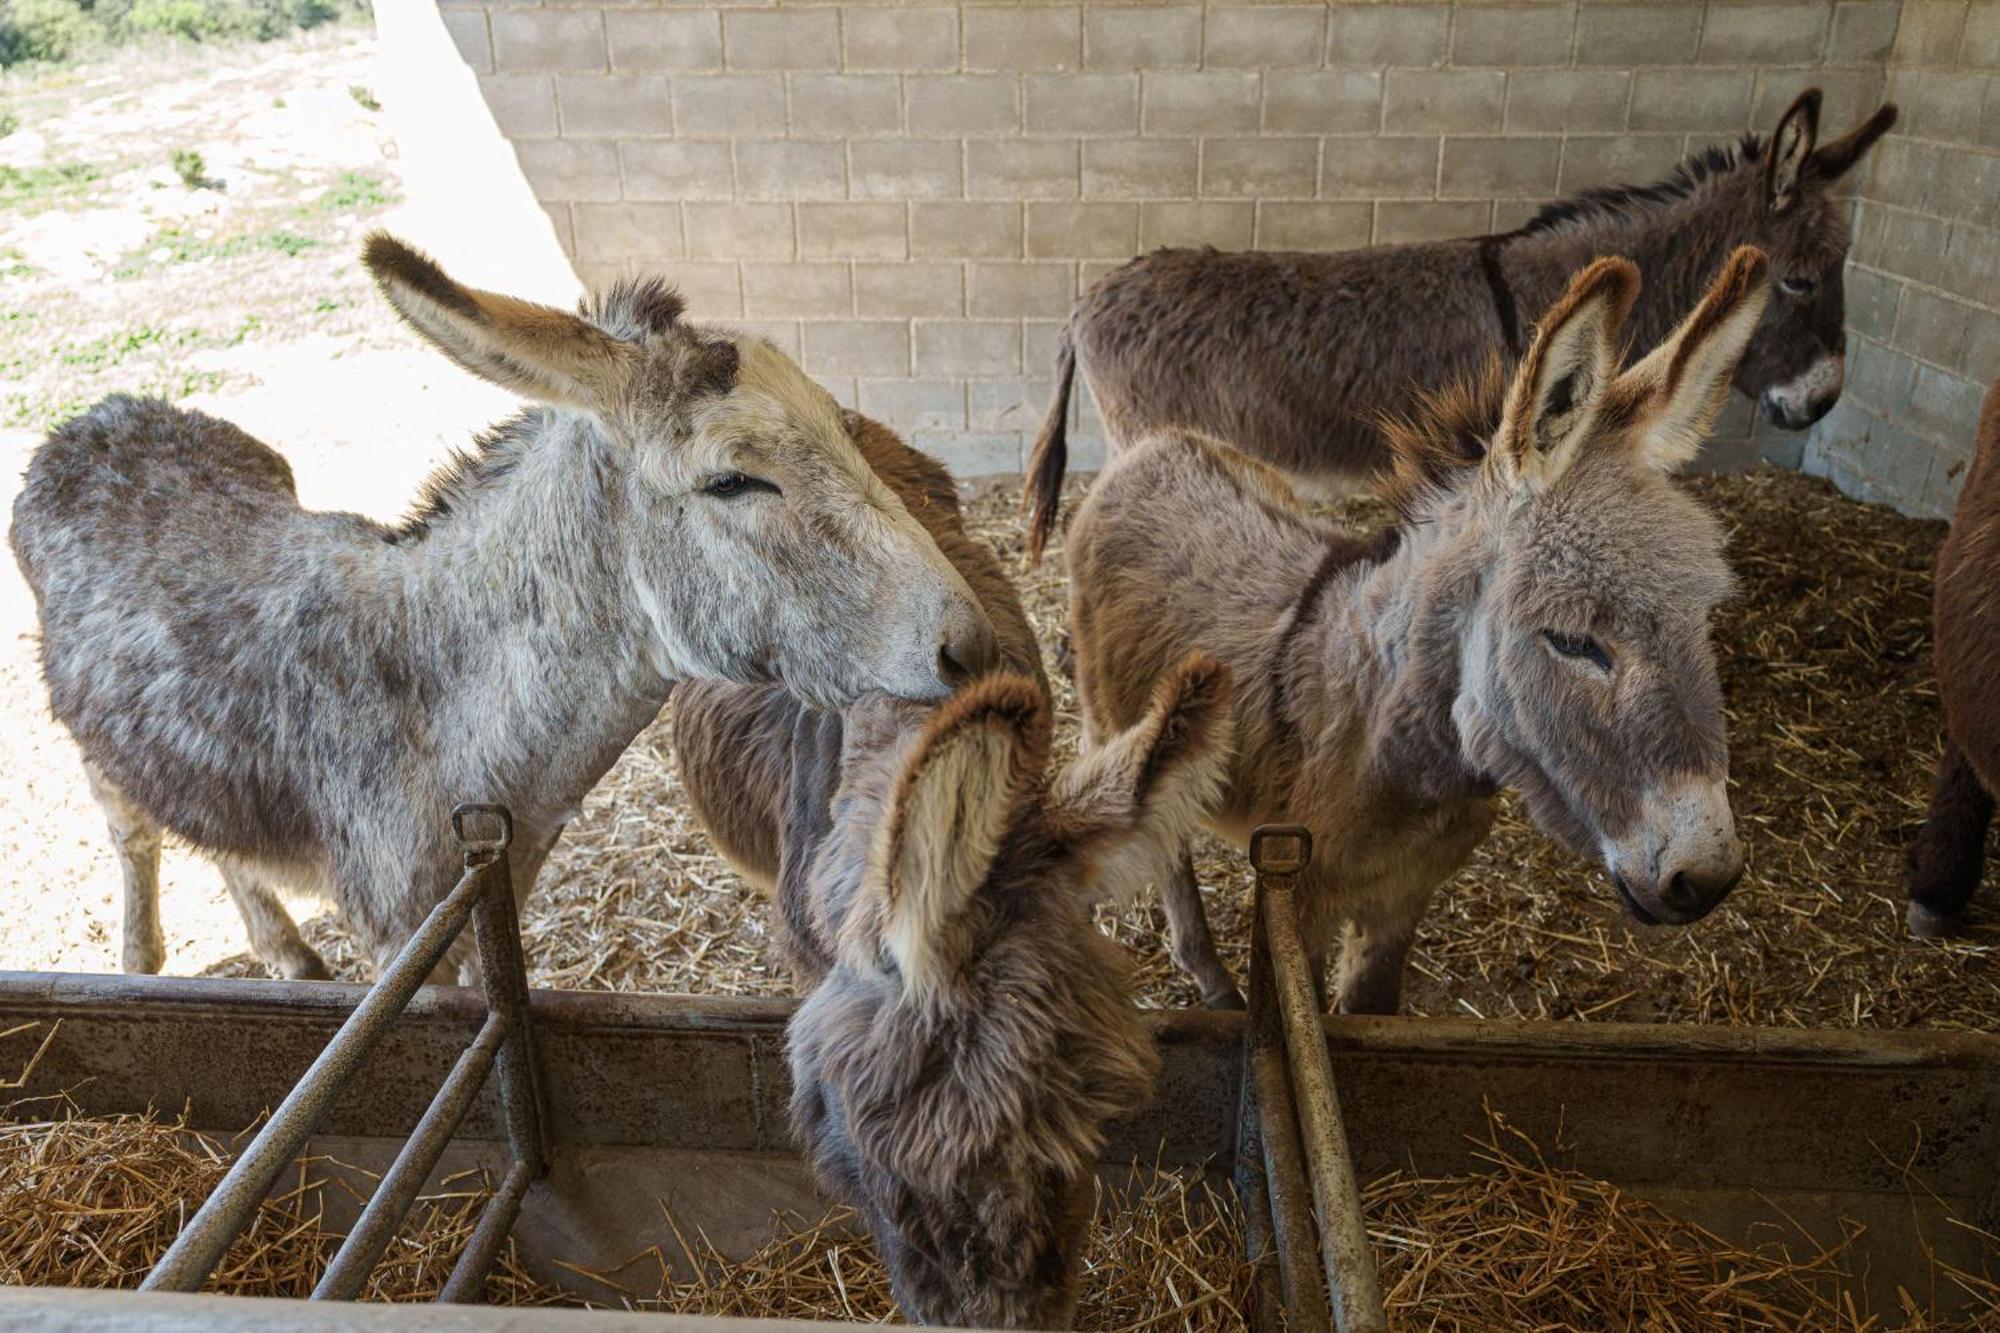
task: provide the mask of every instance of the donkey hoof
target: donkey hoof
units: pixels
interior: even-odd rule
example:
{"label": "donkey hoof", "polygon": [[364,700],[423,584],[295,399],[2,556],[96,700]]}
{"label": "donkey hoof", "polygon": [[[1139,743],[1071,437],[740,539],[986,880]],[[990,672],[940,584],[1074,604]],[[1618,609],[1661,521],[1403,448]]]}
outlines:
{"label": "donkey hoof", "polygon": [[165,958],[165,948],[163,939],[157,938],[141,942],[128,942],[124,947],[121,960],[123,971],[128,974],[157,974],[163,969]]}
{"label": "donkey hoof", "polygon": [[1935,910],[1912,898],[1907,907],[1906,920],[1910,934],[1915,938],[1926,939],[1946,938],[1958,933],[1963,928],[1964,918],[1962,912],[1947,912]]}
{"label": "donkey hoof", "polygon": [[333,980],[331,970],[316,952],[308,948],[303,948],[295,954],[289,953],[282,957],[273,969],[280,977],[290,980],[313,981]]}
{"label": "donkey hoof", "polygon": [[1224,992],[1203,997],[1205,1005],[1209,1010],[1224,1011],[1240,1011],[1246,1009],[1245,1001],[1239,991],[1232,987]]}

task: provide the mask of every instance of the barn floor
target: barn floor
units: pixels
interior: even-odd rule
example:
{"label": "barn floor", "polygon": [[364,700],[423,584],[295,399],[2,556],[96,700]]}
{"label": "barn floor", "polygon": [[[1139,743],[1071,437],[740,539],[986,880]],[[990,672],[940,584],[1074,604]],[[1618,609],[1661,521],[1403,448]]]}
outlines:
{"label": "barn floor", "polygon": [[[1747,878],[1723,908],[1690,930],[1639,927],[1622,913],[1603,874],[1560,851],[1510,808],[1472,866],[1439,896],[1418,937],[1407,1005],[1413,1013],[1493,1017],[1872,1027],[2000,1027],[2000,927],[1989,888],[1971,934],[1947,943],[1912,941],[1902,930],[1902,851],[1920,821],[1937,752],[1939,718],[1928,662],[1929,567],[1944,527],[1848,501],[1823,482],[1771,469],[1692,482],[1727,519],[1742,594],[1721,613],[1716,636],[1730,711],[1735,808],[1750,856]],[[789,991],[789,981],[769,944],[761,904],[731,874],[684,812],[664,717],[625,755],[564,838],[524,916],[537,985],[746,994]],[[1198,999],[1165,955],[1162,914],[1151,901],[1106,922],[1134,950],[1146,1004],[1191,1005]],[[1218,935],[1241,975],[1249,876],[1227,847],[1205,839],[1199,861]],[[969,487],[974,524],[1021,569],[1016,487],[998,479]],[[1060,554],[1022,582],[1045,645],[1053,645],[1066,605]],[[336,925],[322,916],[308,930],[317,945],[354,965]],[[1061,741],[1074,744],[1073,695],[1051,663],[1066,721]],[[209,970],[255,975],[256,962],[242,954]],[[1353,507],[1355,522],[1382,521],[1365,503]]]}

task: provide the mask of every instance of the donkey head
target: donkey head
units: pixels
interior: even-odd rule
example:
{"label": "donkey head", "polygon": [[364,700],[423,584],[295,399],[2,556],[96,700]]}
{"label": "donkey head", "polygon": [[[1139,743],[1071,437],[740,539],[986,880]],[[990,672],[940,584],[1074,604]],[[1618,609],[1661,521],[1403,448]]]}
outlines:
{"label": "donkey head", "polygon": [[379,232],[367,242],[366,261],[387,299],[421,335],[463,368],[545,405],[541,447],[582,451],[580,465],[618,529],[623,567],[605,575],[630,581],[663,675],[757,682],[779,679],[811,703],[841,707],[871,687],[912,699],[939,699],[996,658],[992,629],[969,589],[910,513],[874,474],[849,436],[834,399],[766,341],[697,330],[683,321],[679,295],[657,282],[622,284],[579,315],[457,284],[426,256]]}
{"label": "donkey head", "polygon": [[794,1122],[827,1186],[854,1204],[878,1239],[900,1305],[913,1320],[970,1327],[1064,1327],[1072,1315],[1092,1199],[1092,1170],[1108,1120],[1134,1110],[1149,1093],[1159,1060],[1133,1009],[1123,951],[1094,929],[1086,910],[1098,874],[1134,840],[1183,837],[1219,782],[1228,691],[1226,672],[1211,660],[1193,659],[1163,685],[1146,720],[1049,780],[1050,707],[1038,687],[1018,675],[984,678],[944,705],[908,743],[884,755],[855,798],[851,776],[813,870],[815,898],[844,897],[835,962],[790,1025]]}
{"label": "donkey head", "polygon": [[1726,791],[1727,757],[1721,696],[1709,635],[1710,613],[1731,588],[1719,525],[1667,477],[1695,454],[1721,405],[1731,373],[1767,300],[1767,260],[1748,247],[1735,251],[1696,310],[1663,344],[1621,374],[1617,334],[1638,290],[1638,270],[1624,259],[1601,259],[1580,273],[1547,316],[1505,393],[1500,422],[1466,496],[1479,594],[1465,625],[1454,721],[1466,759],[1481,773],[1522,790],[1532,816],[1548,833],[1604,863],[1628,908],[1643,922],[1689,923],[1708,913],[1736,884],[1744,864]]}
{"label": "donkey head", "polygon": [[1770,257],[1773,298],[1734,375],[1736,387],[1758,400],[1767,419],[1787,429],[1805,429],[1832,409],[1844,383],[1844,265],[1850,242],[1845,206],[1827,192],[1897,120],[1897,108],[1887,104],[1846,136],[1824,145],[1816,143],[1822,92],[1816,88],[1805,91],[1787,110],[1765,149],[1753,204],[1757,219],[1745,235]]}

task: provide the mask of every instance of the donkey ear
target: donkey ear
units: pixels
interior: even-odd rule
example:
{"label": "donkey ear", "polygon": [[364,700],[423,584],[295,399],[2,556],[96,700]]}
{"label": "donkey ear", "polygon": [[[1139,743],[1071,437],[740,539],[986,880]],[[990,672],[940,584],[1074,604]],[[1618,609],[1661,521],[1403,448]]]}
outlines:
{"label": "donkey ear", "polygon": [[416,331],[462,368],[533,400],[598,412],[611,405],[636,362],[636,349],[573,314],[536,303],[467,287],[454,281],[429,257],[384,232],[375,232],[365,241],[364,260],[385,298]]}
{"label": "donkey ear", "polygon": [[927,988],[939,979],[948,930],[988,875],[1019,800],[1046,763],[1051,721],[1041,692],[1023,676],[997,675],[976,682],[941,706],[907,754],[871,850],[869,882],[881,900],[883,940],[908,989]]}
{"label": "donkey ear", "polygon": [[1898,118],[1898,108],[1893,104],[1885,104],[1861,125],[1846,135],[1821,147],[1810,160],[1813,173],[1818,179],[1829,182],[1838,179],[1851,169],[1862,155],[1893,128]]}
{"label": "donkey ear", "polygon": [[1639,291],[1638,268],[1627,259],[1608,257],[1596,260],[1573,278],[1568,289],[1538,324],[1536,336],[1508,388],[1502,419],[1488,463],[1511,490],[1543,491],[1569,468],[1593,425],[1600,402],[1619,361],[1616,337]]}
{"label": "donkey ear", "polygon": [[1126,899],[1142,890],[1167,853],[1175,853],[1219,795],[1227,760],[1231,683],[1228,669],[1213,658],[1197,652],[1161,679],[1141,720],[1070,763],[1052,784],[1050,795],[1066,844],[1096,867],[1091,889]]}
{"label": "donkey ear", "polygon": [[1621,386],[1630,384],[1643,401],[1640,437],[1648,461],[1662,470],[1674,470],[1694,458],[1722,406],[1730,379],[1762,315],[1769,296],[1768,259],[1762,251],[1748,246],[1734,250],[1698,306],[1669,338],[1621,376]]}
{"label": "donkey ear", "polygon": [[1819,88],[1809,88],[1800,94],[1780,120],[1767,151],[1764,168],[1767,206],[1774,213],[1784,212],[1796,203],[1800,192],[1800,180],[1815,148],[1822,94]]}

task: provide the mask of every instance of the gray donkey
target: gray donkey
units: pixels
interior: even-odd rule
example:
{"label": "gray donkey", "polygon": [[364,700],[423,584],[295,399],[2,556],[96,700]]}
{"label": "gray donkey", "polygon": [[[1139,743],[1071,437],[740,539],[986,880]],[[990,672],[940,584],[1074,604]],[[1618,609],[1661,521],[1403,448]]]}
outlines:
{"label": "gray donkey", "polygon": [[[126,882],[125,968],[155,972],[164,958],[156,891],[161,829],[171,829],[217,861],[263,961],[285,977],[326,976],[270,888],[282,881],[330,895],[379,969],[456,878],[447,814],[458,801],[500,802],[516,818],[516,890],[524,895],[564,822],[682,678],[781,680],[813,702],[839,706],[872,688],[933,700],[991,664],[995,639],[970,590],[849,439],[834,401],[770,344],[687,326],[679,297],[659,283],[623,284],[577,315],[458,285],[420,253],[377,233],[364,256],[386,298],[418,332],[463,367],[544,404],[500,425],[432,481],[421,508],[400,527],[300,508],[284,459],[229,424],[154,401],[115,396],[56,430],[34,456],[14,512],[11,542],[40,607],[43,664],[55,713],[74,734],[118,846]],[[448,965],[471,972],[464,947]]]}
{"label": "gray donkey", "polygon": [[[1620,374],[1618,334],[1640,290],[1636,265],[1605,258],[1584,269],[1546,316],[1509,384],[1496,368],[1480,383],[1424,400],[1416,418],[1388,432],[1403,523],[1386,545],[1371,549],[1307,517],[1277,472],[1238,453],[1180,433],[1151,437],[1119,452],[1087,496],[1068,541],[1077,677],[1088,737],[1106,736],[1137,717],[1168,664],[1199,648],[1231,666],[1237,683],[1230,783],[1210,826],[1240,843],[1259,822],[1300,822],[1314,833],[1314,858],[1301,887],[1308,947],[1322,959],[1338,926],[1347,932],[1336,999],[1346,1012],[1395,1012],[1408,952],[1425,903],[1486,835],[1497,787],[1519,788],[1535,821],[1553,838],[1603,862],[1628,910],[1643,922],[1691,923],[1709,912],[1737,883],[1743,863],[1727,795],[1724,720],[1707,619],[1731,586],[1719,525],[1667,477],[1696,454],[1766,301],[1766,257],[1746,247],[1732,255],[1691,317],[1645,358]],[[1175,955],[1215,1006],[1241,1003],[1232,978],[1216,956],[1186,857],[1164,888]]]}
{"label": "gray donkey", "polygon": [[1658,185],[1593,190],[1549,205],[1522,227],[1505,234],[1319,254],[1162,250],[1134,260],[1103,278],[1077,305],[1059,347],[1056,396],[1030,459],[1030,553],[1038,559],[1055,522],[1066,459],[1066,421],[1073,375],[1081,368],[1113,439],[1128,442],[1150,432],[1179,431],[1246,451],[1314,490],[1347,490],[1390,464],[1375,421],[1415,410],[1418,394],[1475,375],[1496,345],[1520,356],[1520,315],[1552,304],[1573,272],[1600,255],[1624,255],[1639,265],[1645,286],[1632,314],[1633,346],[1656,346],[1708,286],[1733,247],[1752,244],[1770,255],[1775,296],[1733,375],[1779,426],[1803,430],[1832,407],[1843,386],[1845,207],[1826,193],[1897,120],[1891,105],[1839,140],[1817,144],[1820,90],[1808,89],[1787,109],[1768,145],[1754,136],[1694,155]]}
{"label": "gray donkey", "polygon": [[869,698],[838,715],[808,711],[782,689],[690,682],[675,695],[675,738],[679,767],[697,816],[744,877],[777,893],[778,940],[811,997],[791,1025],[795,1123],[830,1188],[859,1208],[880,1242],[901,1304],[913,1319],[967,1326],[1049,1326],[1068,1322],[1089,1206],[1089,1174],[1107,1119],[1132,1109],[1148,1092],[1158,1061],[1132,1011],[1123,953],[1091,928],[1084,900],[1132,882],[1129,865],[1182,842],[1221,779],[1227,683],[1215,664],[1195,661],[1174,672],[1140,725],[1051,781],[1046,778],[1050,706],[1035,641],[1016,594],[992,552],[965,533],[949,474],[878,425],[860,418],[854,432],[871,462],[931,531],[990,613],[1006,669],[934,711]]}

